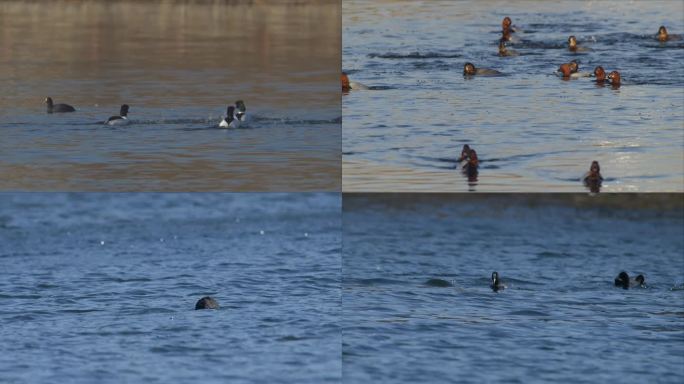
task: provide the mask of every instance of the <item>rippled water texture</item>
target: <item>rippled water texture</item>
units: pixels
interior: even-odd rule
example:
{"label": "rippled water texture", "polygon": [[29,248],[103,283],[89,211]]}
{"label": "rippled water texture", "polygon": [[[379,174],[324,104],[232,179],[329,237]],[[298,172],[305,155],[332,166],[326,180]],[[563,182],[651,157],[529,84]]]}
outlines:
{"label": "rippled water texture", "polygon": [[[270,4],[229,1],[39,1],[8,1],[0,4],[0,190],[196,191],[338,191],[340,187],[340,106],[339,83],[340,41],[340,5],[335,0]],[[227,106],[242,98],[253,118],[247,129],[227,130],[217,129]],[[118,115],[122,103],[130,104],[131,126],[113,129],[102,124],[109,116]],[[44,97],[75,106],[77,113],[47,115]]]}
{"label": "rippled water texture", "polygon": [[[369,2],[343,1],[343,68],[354,80],[376,89],[343,95],[343,190],[348,191],[472,191],[586,192],[580,180],[594,159],[600,162],[605,180],[602,191],[684,191],[684,39],[684,2],[678,1],[567,1]],[[616,90],[596,85],[589,77],[565,82],[554,74],[560,64],[574,59],[580,62],[580,70],[592,72],[596,65],[622,72],[623,86]],[[482,163],[477,182],[469,182],[457,169],[456,161],[465,142],[475,148]],[[513,57],[497,56],[502,18],[508,14],[521,31],[513,35],[519,40],[508,47],[521,55]],[[462,74],[464,62],[501,71],[504,76],[464,78]],[[654,40],[660,24],[678,37],[664,44]],[[566,47],[570,34],[591,51],[572,53]]]}
{"label": "rippled water texture", "polygon": [[[0,194],[0,261],[3,267],[0,282],[0,381],[16,383],[59,383],[186,382],[219,383],[323,383],[340,381],[340,199],[338,194],[262,194],[240,195],[210,194],[14,194]],[[194,311],[195,301],[208,294],[218,299],[220,310]]]}
{"label": "rippled water texture", "polygon": [[[345,196],[343,226],[343,376],[346,382],[437,383],[624,382],[681,383],[684,376],[684,257],[682,253],[684,224],[681,196],[642,196],[619,200],[615,197],[589,200],[576,195],[540,196],[463,196]],[[648,287],[625,290],[613,286],[613,278],[621,271],[645,274]],[[498,271],[508,288],[495,294],[489,287],[491,272]]]}

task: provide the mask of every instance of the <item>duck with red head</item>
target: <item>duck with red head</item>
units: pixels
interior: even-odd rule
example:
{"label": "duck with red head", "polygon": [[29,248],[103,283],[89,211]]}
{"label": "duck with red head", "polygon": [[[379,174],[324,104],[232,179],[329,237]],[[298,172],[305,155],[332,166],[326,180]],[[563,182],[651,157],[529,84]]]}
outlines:
{"label": "duck with red head", "polygon": [[348,73],[342,72],[341,75],[341,82],[342,92],[344,93],[348,93],[353,90],[367,90],[370,88],[358,82],[350,81],[350,80],[347,74]]}
{"label": "duck with red head", "polygon": [[510,17],[506,16],[502,21],[502,30],[504,30],[511,29],[513,33],[514,32],[516,31],[512,30],[512,21]]}
{"label": "duck with red head", "polygon": [[665,26],[660,26],[656,37],[659,41],[664,42],[669,40],[669,36],[667,30]]}
{"label": "duck with red head", "polygon": [[476,152],[474,149],[470,149],[467,156],[467,162],[463,165],[462,169],[463,173],[465,173],[468,177],[470,181],[476,178],[478,174],[479,160]]}
{"label": "duck with red head", "polygon": [[470,152],[470,148],[468,144],[464,144],[462,150],[460,157],[457,160],[459,163],[466,160],[468,157]]}
{"label": "duck with red head", "polygon": [[579,72],[579,64],[574,60],[570,62],[562,64],[556,72],[560,73],[562,78],[565,80],[570,79],[575,79],[583,77],[587,77],[591,76],[591,73],[585,72]]}
{"label": "duck with red head", "polygon": [[608,80],[614,88],[616,88],[620,87],[621,83],[621,77],[619,72],[617,71],[612,71],[607,77]]}
{"label": "duck with red head", "polygon": [[342,72],[341,75],[341,81],[342,91],[345,92],[349,92],[351,89],[350,82],[348,76],[345,72]]}
{"label": "duck with red head", "polygon": [[472,76],[476,75],[481,76],[492,76],[501,75],[502,73],[496,70],[484,68],[476,68],[473,63],[468,62],[464,64],[463,75],[466,76]]}
{"label": "duck with red head", "polygon": [[600,84],[603,84],[606,80],[606,75],[605,71],[602,66],[597,66],[594,70],[594,75],[596,79],[595,81]]}

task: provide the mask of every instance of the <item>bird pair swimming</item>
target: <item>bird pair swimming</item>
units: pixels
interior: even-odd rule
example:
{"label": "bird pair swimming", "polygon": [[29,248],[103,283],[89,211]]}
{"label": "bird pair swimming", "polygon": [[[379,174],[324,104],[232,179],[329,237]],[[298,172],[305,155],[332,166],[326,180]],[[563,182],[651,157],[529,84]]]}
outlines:
{"label": "bird pair swimming", "polygon": [[[628,289],[631,287],[645,287],[645,277],[640,274],[634,279],[630,279],[629,275],[623,271],[615,278],[614,282],[615,286],[620,287],[624,289]],[[497,272],[493,272],[491,276],[491,282],[490,287],[495,293],[506,288],[506,287],[501,280]]]}
{"label": "bird pair swimming", "polygon": [[239,128],[242,123],[246,123],[247,118],[246,111],[246,107],[244,101],[239,100],[235,102],[235,105],[228,105],[227,110],[226,117],[219,123],[219,127],[226,128]]}
{"label": "bird pair swimming", "polygon": [[[62,113],[75,112],[76,110],[73,106],[66,104],[61,103],[55,105],[51,97],[47,97],[45,100],[47,107],[47,114],[58,113]],[[127,118],[129,107],[127,104],[123,104],[120,109],[120,114],[115,116],[111,116],[104,124],[111,125],[126,125],[130,122]]]}

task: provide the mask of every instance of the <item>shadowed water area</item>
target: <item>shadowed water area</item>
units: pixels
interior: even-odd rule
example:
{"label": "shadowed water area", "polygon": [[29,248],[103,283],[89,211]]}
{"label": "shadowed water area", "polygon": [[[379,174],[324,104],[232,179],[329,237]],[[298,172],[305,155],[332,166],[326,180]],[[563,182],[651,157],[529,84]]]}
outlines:
{"label": "shadowed water area", "polygon": [[[196,191],[331,191],[340,189],[340,98],[339,94],[340,6],[336,1],[318,1],[266,4],[258,2],[211,1],[60,1],[50,2],[11,1],[0,4],[0,190]],[[244,99],[251,121],[240,129],[218,129],[228,105]],[[130,126],[113,128],[102,124],[124,104],[130,104]],[[48,96],[77,108],[75,113],[47,115],[44,100]]]}
{"label": "shadowed water area", "polygon": [[[439,191],[586,192],[580,180],[594,159],[601,163],[604,180],[602,192],[638,191],[684,191],[684,71],[681,64],[684,59],[684,4],[680,1],[514,1],[421,2],[399,1],[367,2],[343,1],[343,69],[356,81],[371,87],[371,91],[357,91],[343,96],[343,187],[345,191]],[[598,86],[591,77],[564,81],[554,73],[561,64],[577,59],[581,72],[592,72],[597,65],[622,73],[622,87]],[[478,153],[480,168],[477,180],[469,182],[456,162],[463,144],[469,144]],[[507,57],[497,55],[503,17],[510,16],[518,30],[508,48],[520,55]],[[500,71],[502,76],[463,78],[464,63]],[[675,37],[663,44],[654,38],[661,24]],[[590,50],[575,53],[569,52],[567,38],[575,34],[580,46]]]}
{"label": "shadowed water area", "polygon": [[[479,195],[394,195],[344,195],[343,236],[343,375],[345,382],[406,383],[444,383],[615,382],[681,383],[684,376],[684,255],[684,212],[680,195],[633,195],[626,196],[532,195],[503,196]],[[647,287],[624,290],[614,286],[614,277],[624,270],[634,277],[644,273]],[[489,286],[491,273],[497,270],[507,288],[495,294]]]}
{"label": "shadowed water area", "polygon": [[[227,383],[327,383],[340,381],[340,197],[336,194],[24,194],[0,194],[0,261],[3,267],[0,282],[0,376],[3,382],[22,383],[67,382],[71,383],[176,382]],[[220,309],[194,311],[196,301],[207,294],[217,299]]]}

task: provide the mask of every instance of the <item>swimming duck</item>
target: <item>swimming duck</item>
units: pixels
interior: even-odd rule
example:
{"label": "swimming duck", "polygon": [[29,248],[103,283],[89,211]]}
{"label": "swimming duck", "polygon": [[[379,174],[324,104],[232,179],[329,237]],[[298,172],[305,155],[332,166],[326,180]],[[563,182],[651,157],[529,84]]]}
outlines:
{"label": "swimming duck", "polygon": [[463,74],[464,76],[481,75],[487,76],[488,75],[501,75],[501,72],[492,69],[480,68],[476,68],[473,63],[468,62],[464,64]]}
{"label": "swimming duck", "polygon": [[218,302],[214,299],[212,297],[206,296],[198,300],[195,306],[195,310],[206,309],[218,309],[219,307]]}
{"label": "swimming duck", "polygon": [[45,102],[47,105],[47,113],[49,114],[54,113],[58,113],[75,112],[75,108],[70,105],[66,104],[53,104],[53,101],[51,97],[46,97]]}
{"label": "swimming duck", "polygon": [[593,72],[596,79],[595,81],[600,84],[604,83],[606,79],[606,75],[605,71],[602,66],[599,66],[595,67],[594,72]]}
{"label": "swimming duck", "polygon": [[506,288],[506,287],[500,279],[498,273],[499,272],[493,272],[491,276],[491,282],[490,286],[494,292],[497,292]]}
{"label": "swimming duck", "polygon": [[235,116],[235,108],[232,104],[227,107],[227,113],[225,118],[219,123],[219,127],[226,128],[239,128],[240,124],[240,120],[236,119]]}
{"label": "swimming duck", "polygon": [[478,172],[479,162],[476,151],[474,149],[470,149],[467,156],[467,162],[463,165],[462,170],[469,178],[469,179],[473,179],[477,177]]}
{"label": "swimming duck", "polygon": [[577,44],[576,36],[572,35],[568,37],[568,47],[570,51],[575,52],[580,52],[587,51],[590,49],[583,47],[579,47]]}
{"label": "swimming duck", "polygon": [[116,116],[111,116],[106,122],[107,125],[112,125],[110,126],[119,125],[127,125],[131,122],[127,119],[127,115],[129,108],[130,107],[126,104],[122,104],[120,108],[120,115]]}
{"label": "swimming duck", "polygon": [[246,122],[247,118],[246,112],[246,108],[245,104],[243,100],[239,100],[235,102],[235,118],[241,122]]}
{"label": "swimming duck", "polygon": [[462,150],[460,157],[457,160],[459,163],[467,159],[470,152],[470,148],[468,144],[464,144]]}
{"label": "swimming duck", "polygon": [[506,40],[502,37],[499,42],[499,56],[505,57],[506,56],[517,56],[519,55],[517,51],[507,49],[505,44]]}
{"label": "swimming duck", "polygon": [[618,71],[612,71],[607,77],[607,78],[613,87],[614,88],[616,88],[620,87],[621,83],[621,79],[620,74]]}
{"label": "swimming duck", "polygon": [[503,18],[502,23],[502,31],[509,30],[512,32],[516,32],[516,28],[512,26],[512,21],[510,17],[507,16]]}
{"label": "swimming duck", "polygon": [[557,71],[560,73],[563,79],[571,79],[569,78],[575,79],[583,77],[587,77],[591,76],[591,73],[585,72],[579,72],[579,65],[575,60],[561,65]]}
{"label": "swimming duck", "polygon": [[600,166],[597,160],[591,163],[590,170],[584,175],[583,180],[585,186],[589,187],[592,192],[599,192],[600,188],[603,178],[600,172]]}
{"label": "swimming duck", "polygon": [[356,82],[350,81],[348,76],[345,72],[341,72],[341,80],[342,90],[344,93],[348,93],[352,90],[367,90],[370,88],[369,87],[363,84]]}
{"label": "swimming duck", "polygon": [[664,42],[668,40],[669,38],[669,36],[667,30],[665,26],[660,26],[656,37],[659,41]]}
{"label": "swimming duck", "polygon": [[645,287],[645,277],[640,273],[635,279],[630,279],[629,275],[625,271],[621,271],[614,281],[614,285],[617,287],[621,287],[624,289],[628,289],[631,287]]}

